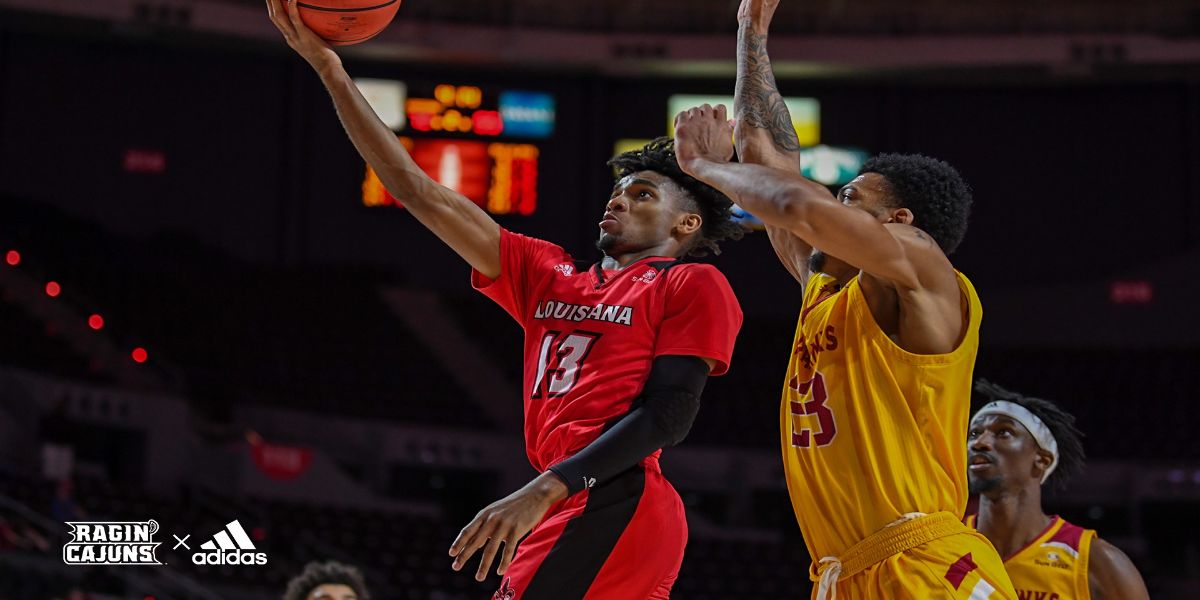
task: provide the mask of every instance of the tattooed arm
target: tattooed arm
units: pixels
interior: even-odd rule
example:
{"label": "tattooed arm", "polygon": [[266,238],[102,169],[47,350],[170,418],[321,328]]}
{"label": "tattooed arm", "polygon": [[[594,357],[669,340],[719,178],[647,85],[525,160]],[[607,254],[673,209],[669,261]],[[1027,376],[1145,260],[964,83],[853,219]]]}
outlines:
{"label": "tattooed arm", "polygon": [[779,0],[743,0],[738,11],[739,23],[737,57],[737,78],[735,92],[735,144],[741,161],[790,170],[798,170],[800,166],[800,147],[789,112],[777,87],[767,52],[767,28]]}
{"label": "tattooed arm", "polygon": [[[742,163],[757,164],[799,173],[800,167],[800,147],[790,114],[777,87],[766,49],[768,27],[779,0],[743,0],[738,11],[737,77],[734,107],[736,122],[733,134],[739,158]],[[810,275],[808,260],[812,246],[784,228],[768,225],[766,230],[778,258],[791,275],[803,286]]]}

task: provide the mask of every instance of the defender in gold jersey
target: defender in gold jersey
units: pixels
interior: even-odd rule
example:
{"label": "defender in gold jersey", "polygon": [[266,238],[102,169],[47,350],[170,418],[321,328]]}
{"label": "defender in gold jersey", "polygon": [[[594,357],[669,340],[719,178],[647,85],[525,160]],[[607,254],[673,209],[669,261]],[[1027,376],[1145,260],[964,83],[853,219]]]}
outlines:
{"label": "defender in gold jersey", "polygon": [[[824,186],[800,176],[799,146],[791,118],[777,89],[766,51],[767,30],[778,1],[744,0],[740,8],[735,123],[727,121],[724,107],[701,106],[678,115],[676,122],[677,159],[685,172],[720,190],[764,223],[777,255],[801,287],[803,301],[781,403],[781,437],[786,477],[795,513],[811,555],[818,559],[810,569],[815,598],[906,598],[1017,599],[998,554],[986,538],[961,523],[967,500],[965,432],[982,309],[972,284],[946,258],[964,237],[972,194],[958,173],[945,162],[918,155],[880,155],[867,162],[859,175],[834,196]],[[733,136],[742,163],[731,163]]]}
{"label": "defender in gold jersey", "polygon": [[1070,523],[1057,516],[1046,515],[1041,504],[1041,489],[1044,484],[1061,486],[1083,467],[1084,454],[1079,432],[1074,426],[1074,417],[1049,401],[1022,396],[980,379],[975,392],[987,402],[972,418],[968,435],[968,476],[972,492],[980,494],[980,512],[967,518],[966,524],[984,534],[1004,557],[1004,564],[1021,600],[1148,599],[1148,592],[1138,571],[1122,551],[1096,536],[1096,532]]}

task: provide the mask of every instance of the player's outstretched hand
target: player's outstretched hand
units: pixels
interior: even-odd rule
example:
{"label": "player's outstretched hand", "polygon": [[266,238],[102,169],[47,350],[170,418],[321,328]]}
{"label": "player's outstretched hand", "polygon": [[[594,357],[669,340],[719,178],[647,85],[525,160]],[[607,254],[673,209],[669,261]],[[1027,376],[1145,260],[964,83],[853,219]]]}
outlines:
{"label": "player's outstretched hand", "polygon": [[273,24],[279,29],[289,46],[299,54],[317,71],[342,64],[340,59],[328,44],[308,28],[301,19],[295,0],[266,0],[269,16]]}
{"label": "player's outstretched hand", "polygon": [[503,555],[496,571],[498,575],[504,575],[513,559],[517,544],[541,519],[554,504],[567,496],[568,488],[555,474],[547,471],[519,490],[483,509],[459,534],[450,548],[449,555],[455,558],[451,568],[459,572],[477,550],[484,549],[475,577],[476,581],[483,581],[502,545]]}
{"label": "player's outstretched hand", "polygon": [[769,26],[780,0],[741,0],[737,15],[739,24],[749,19],[751,26],[756,33],[763,35],[767,33]]}
{"label": "player's outstretched hand", "polygon": [[727,118],[727,111],[725,105],[718,105],[714,108],[707,104],[680,112],[675,119],[675,150],[678,163],[685,172],[693,174],[693,165],[698,161],[705,161],[721,163],[728,162],[733,155],[734,149],[732,140],[734,123]]}

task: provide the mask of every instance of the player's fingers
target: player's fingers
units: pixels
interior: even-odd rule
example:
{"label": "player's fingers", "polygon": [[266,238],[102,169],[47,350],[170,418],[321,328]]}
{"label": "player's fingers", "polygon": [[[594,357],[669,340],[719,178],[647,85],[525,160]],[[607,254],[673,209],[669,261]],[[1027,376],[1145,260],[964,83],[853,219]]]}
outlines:
{"label": "player's fingers", "polygon": [[452,564],[452,569],[456,571],[460,571],[470,559],[489,539],[487,535],[480,533],[470,539],[464,549],[456,558]]}
{"label": "player's fingers", "polygon": [[497,571],[497,575],[504,575],[512,562],[514,557],[517,544],[515,535],[510,535],[508,539],[504,540],[504,551],[499,565]]}
{"label": "player's fingers", "polygon": [[503,541],[500,536],[495,536],[490,539],[486,545],[482,554],[479,566],[476,573],[475,578],[478,581],[483,581],[486,577],[487,573],[494,561],[500,545]]}
{"label": "player's fingers", "polygon": [[461,569],[477,551],[485,545],[492,534],[491,527],[479,529],[467,540],[462,550],[451,567],[456,571]]}
{"label": "player's fingers", "polygon": [[291,39],[294,35],[294,30],[287,18],[285,12],[280,4],[281,0],[267,0],[267,4],[269,9],[269,14],[272,22],[280,32],[284,35],[285,39]]}
{"label": "player's fingers", "polygon": [[293,0],[284,0],[286,4],[286,10],[288,18],[294,28],[298,31],[303,25],[299,15],[297,3]]}
{"label": "player's fingers", "polygon": [[281,29],[279,21],[280,16],[279,13],[279,8],[277,5],[278,0],[266,0],[266,4],[268,11],[269,18],[276,27]]}
{"label": "player's fingers", "polygon": [[481,526],[483,522],[481,515],[477,515],[470,523],[462,529],[454,541],[449,551],[449,556],[458,556],[474,534]]}
{"label": "player's fingers", "polygon": [[716,108],[716,117],[719,121],[723,122],[728,121],[727,112],[727,107],[723,104],[718,104]]}

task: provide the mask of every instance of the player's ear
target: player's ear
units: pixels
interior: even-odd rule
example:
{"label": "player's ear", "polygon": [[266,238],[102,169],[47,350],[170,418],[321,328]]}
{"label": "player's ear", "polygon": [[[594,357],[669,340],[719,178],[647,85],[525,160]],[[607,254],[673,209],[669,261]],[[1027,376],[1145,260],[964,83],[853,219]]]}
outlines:
{"label": "player's ear", "polygon": [[908,225],[912,225],[914,220],[914,214],[907,208],[898,208],[893,211],[889,220],[891,222],[902,223]]}
{"label": "player's ear", "polygon": [[686,212],[681,212],[676,221],[674,232],[682,236],[687,236],[701,229],[702,223],[702,218],[699,214]]}
{"label": "player's ear", "polygon": [[1038,449],[1035,458],[1034,464],[1037,474],[1039,477],[1049,468],[1053,461],[1053,455],[1049,452],[1044,450]]}

